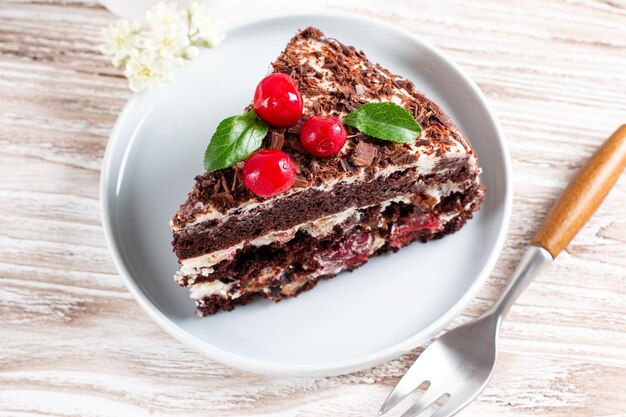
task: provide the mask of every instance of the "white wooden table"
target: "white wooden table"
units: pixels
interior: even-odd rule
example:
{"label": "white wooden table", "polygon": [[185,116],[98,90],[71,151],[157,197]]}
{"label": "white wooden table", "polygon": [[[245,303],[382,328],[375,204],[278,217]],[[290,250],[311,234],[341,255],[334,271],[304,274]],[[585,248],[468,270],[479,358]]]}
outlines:
{"label": "white wooden table", "polygon": [[[238,371],[198,356],[162,331],[135,303],[116,272],[104,240],[98,209],[99,170],[108,135],[129,94],[125,79],[98,53],[99,31],[115,17],[91,0],[12,1],[0,1],[0,416],[344,416],[371,416],[415,357],[414,353],[367,371],[339,377],[295,379],[270,378]],[[478,315],[498,296],[532,232],[561,189],[599,143],[620,124],[626,122],[626,1],[527,1],[334,1],[249,0],[230,3],[224,19],[228,25],[269,13],[299,10],[349,11],[379,17],[411,31],[443,50],[477,81],[501,120],[513,160],[515,191],[513,219],[504,252],[490,280],[460,320]],[[532,284],[513,309],[502,330],[501,355],[495,376],[486,391],[460,416],[626,416],[626,180],[624,176],[585,229],[545,274]]]}

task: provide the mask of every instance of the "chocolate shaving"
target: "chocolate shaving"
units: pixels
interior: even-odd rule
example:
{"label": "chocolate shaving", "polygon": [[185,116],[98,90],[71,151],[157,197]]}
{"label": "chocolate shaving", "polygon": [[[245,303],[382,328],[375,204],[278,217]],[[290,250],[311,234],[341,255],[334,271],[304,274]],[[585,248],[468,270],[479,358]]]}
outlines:
{"label": "chocolate shaving", "polygon": [[294,164],[296,173],[299,174],[302,172],[301,165],[299,161],[295,159],[293,160]]}
{"label": "chocolate shaving", "polygon": [[225,207],[229,208],[234,206],[234,200],[231,194],[226,192],[219,192],[221,193],[214,194],[210,196],[210,199],[217,202],[221,204]]}
{"label": "chocolate shaving", "polygon": [[295,151],[305,155],[307,154],[306,150],[303,148],[299,141],[300,140],[292,140],[288,142],[290,148]]}
{"label": "chocolate shaving", "polygon": [[213,195],[218,193],[221,186],[221,182],[220,181],[216,181],[213,187]]}
{"label": "chocolate shaving", "polygon": [[356,107],[348,103],[344,104],[344,106],[348,113],[353,111],[356,110]]}
{"label": "chocolate shaving", "polygon": [[346,99],[349,99],[353,91],[352,87],[348,85],[343,85],[338,88],[339,93]]}
{"label": "chocolate shaving", "polygon": [[341,44],[343,54],[349,57],[350,57],[354,54],[353,49],[353,48],[347,46],[342,44],[342,46]]}
{"label": "chocolate shaving", "polygon": [[337,67],[337,63],[334,60],[326,58],[323,67],[325,69],[332,69]]}
{"label": "chocolate shaving", "polygon": [[405,148],[401,147],[396,147],[396,152],[390,153],[389,158],[390,162],[395,165],[404,165],[409,164],[415,162],[416,157],[410,153]]}
{"label": "chocolate shaving", "polygon": [[284,142],[284,133],[280,132],[272,131],[270,137],[270,141],[268,147],[270,149],[274,149],[281,150],[283,146]]}
{"label": "chocolate shaving", "polygon": [[309,167],[311,171],[315,174],[319,175],[321,173],[320,164],[318,160],[311,160],[309,164]]}
{"label": "chocolate shaving", "polygon": [[306,38],[320,39],[324,37],[324,34],[318,29],[314,27],[310,26],[300,31],[299,36]]}
{"label": "chocolate shaving", "polygon": [[296,177],[293,186],[294,187],[300,188],[305,187],[307,186],[308,182],[304,177],[300,175],[296,175]]}
{"label": "chocolate shaving", "polygon": [[351,162],[356,166],[370,166],[372,163],[378,152],[376,147],[370,143],[359,141],[356,146],[350,158]]}
{"label": "chocolate shaving", "polygon": [[317,163],[315,172],[322,181],[323,182],[327,182],[337,178],[338,172],[337,167],[333,164],[326,163],[326,161],[323,162],[318,164]]}
{"label": "chocolate shaving", "polygon": [[289,127],[286,132],[288,133],[292,133],[297,134],[299,133],[302,126],[304,124],[305,118],[301,118],[296,125],[292,126]]}
{"label": "chocolate shaving", "polygon": [[362,84],[356,84],[355,87],[356,95],[360,95],[364,94],[367,90]]}
{"label": "chocolate shaving", "polygon": [[341,166],[345,173],[346,172],[354,172],[356,169],[349,161],[345,159],[341,159],[340,162]]}
{"label": "chocolate shaving", "polygon": [[237,187],[238,183],[238,178],[239,178],[238,174],[236,170],[233,170],[233,179],[230,191],[231,191],[231,193],[235,191]]}
{"label": "chocolate shaving", "polygon": [[302,166],[301,169],[301,174],[308,180],[314,179],[313,178],[313,174],[309,168],[304,166]]}
{"label": "chocolate shaving", "polygon": [[229,188],[228,183],[226,179],[224,174],[222,173],[220,180],[221,180],[221,184],[223,189],[226,193],[229,193]]}

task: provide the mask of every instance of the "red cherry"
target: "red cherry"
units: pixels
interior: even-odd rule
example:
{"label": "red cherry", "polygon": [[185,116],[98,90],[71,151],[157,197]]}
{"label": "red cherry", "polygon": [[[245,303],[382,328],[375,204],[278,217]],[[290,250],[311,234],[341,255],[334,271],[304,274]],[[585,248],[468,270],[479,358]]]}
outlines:
{"label": "red cherry", "polygon": [[369,233],[365,232],[362,232],[357,234],[351,235],[344,239],[344,240],[333,246],[333,251],[329,257],[332,260],[343,260],[345,265],[366,261],[368,260],[370,254],[371,246],[369,243]]}
{"label": "red cherry", "polygon": [[344,126],[338,118],[334,117],[328,117],[310,116],[303,125],[300,132],[300,141],[303,147],[310,153],[317,157],[328,158],[337,154],[345,144],[347,135]]}
{"label": "red cherry", "polygon": [[301,117],[303,109],[303,101],[300,93],[294,81],[289,75],[281,73],[275,73],[266,77],[257,85],[253,100],[254,108],[259,117],[272,126],[281,127],[287,127],[295,125]]}
{"label": "red cherry", "polygon": [[246,188],[256,195],[262,197],[270,197],[281,193],[287,190],[294,184],[296,173],[295,165],[290,156],[281,151],[273,149],[259,151],[253,154],[246,160],[243,170],[243,181]]}
{"label": "red cherry", "polygon": [[428,212],[418,216],[411,222],[397,227],[392,233],[390,242],[393,247],[401,247],[405,246],[416,238],[416,232],[423,230],[428,230],[437,231],[441,226],[441,221],[432,213]]}

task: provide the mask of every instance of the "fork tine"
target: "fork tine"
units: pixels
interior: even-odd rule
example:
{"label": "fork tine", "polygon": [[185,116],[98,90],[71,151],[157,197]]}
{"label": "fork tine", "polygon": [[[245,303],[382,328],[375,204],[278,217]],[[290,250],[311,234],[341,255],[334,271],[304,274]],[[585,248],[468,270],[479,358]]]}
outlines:
{"label": "fork tine", "polygon": [[429,417],[450,417],[459,411],[463,408],[462,404],[461,406],[455,401],[450,397],[440,408],[436,410],[436,412]]}
{"label": "fork tine", "polygon": [[437,391],[430,386],[427,391],[416,401],[414,405],[405,412],[401,417],[415,417],[423,411],[440,397],[443,393],[437,393]]}
{"label": "fork tine", "polygon": [[452,416],[458,412],[465,407],[465,405],[470,401],[460,402],[456,400],[451,397],[446,400],[446,402],[430,417],[448,417]]}
{"label": "fork tine", "polygon": [[422,357],[420,356],[413,364],[397,384],[387,398],[381,407],[377,416],[381,416],[389,411],[402,401],[403,399],[413,391],[422,383],[427,380],[425,373],[418,365]]}
{"label": "fork tine", "polygon": [[[475,391],[471,393],[467,392],[453,392],[447,391],[450,393],[450,397],[441,406],[431,417],[448,417],[453,416],[469,404],[481,391]],[[451,391],[455,391],[454,389]]]}

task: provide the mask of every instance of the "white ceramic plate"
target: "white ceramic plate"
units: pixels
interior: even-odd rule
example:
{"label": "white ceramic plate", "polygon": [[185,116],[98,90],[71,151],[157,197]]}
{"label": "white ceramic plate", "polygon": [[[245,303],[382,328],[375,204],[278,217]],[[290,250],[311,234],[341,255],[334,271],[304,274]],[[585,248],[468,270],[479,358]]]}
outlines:
{"label": "white ceramic plate", "polygon": [[[426,341],[456,317],[486,279],[500,253],[509,220],[511,201],[510,165],[498,124],[477,87],[450,60],[412,35],[378,21],[347,15],[285,15],[233,28],[219,47],[203,52],[197,60],[189,62],[176,72],[174,81],[155,91],[147,91],[130,99],[114,129],[105,155],[101,184],[101,196],[104,230],[117,266],[132,293],[149,315],[172,335],[190,347],[228,365],[255,372],[286,375],[332,375],[358,370],[392,359]],[[470,139],[478,154],[488,192],[480,213],[457,234],[426,244],[416,243],[396,254],[376,258],[358,270],[321,283],[313,290],[277,304],[262,299],[228,312],[201,319],[194,315],[194,306],[186,290],[178,287],[172,277],[178,266],[170,245],[169,219],[192,188],[194,176],[202,172],[203,152],[219,120],[240,113],[251,100],[255,86],[296,30],[313,25],[328,35],[365,51],[371,60],[414,81],[417,86],[444,109]]]}

